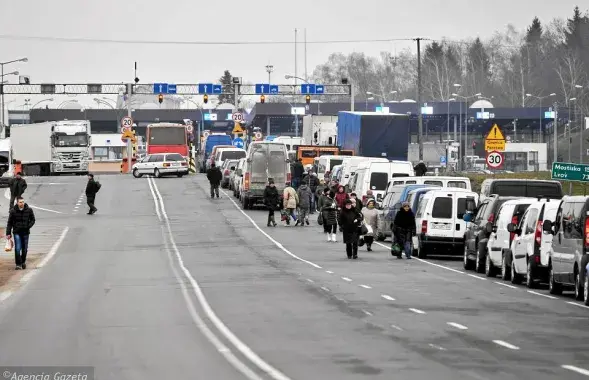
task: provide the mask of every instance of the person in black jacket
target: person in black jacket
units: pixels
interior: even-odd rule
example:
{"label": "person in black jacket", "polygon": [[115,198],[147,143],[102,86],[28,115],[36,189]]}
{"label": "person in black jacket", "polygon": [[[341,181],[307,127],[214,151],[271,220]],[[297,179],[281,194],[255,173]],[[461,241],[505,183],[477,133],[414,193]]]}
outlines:
{"label": "person in black jacket", "polygon": [[22,172],[17,172],[14,178],[10,179],[9,186],[11,197],[9,207],[9,213],[15,205],[15,201],[18,197],[22,197],[27,187],[26,180],[22,176]]}
{"label": "person in black jacket", "polygon": [[95,203],[96,195],[101,188],[101,184],[94,180],[94,175],[90,173],[88,175],[88,181],[85,192],[87,199],[87,205],[89,206],[89,210],[88,215],[91,215],[97,212],[97,208],[95,207]]}
{"label": "person in black jacket", "polygon": [[304,167],[302,163],[302,159],[299,158],[292,166],[292,187],[296,190],[297,190],[301,183],[303,175],[304,175]]}
{"label": "person in black jacket", "polygon": [[423,161],[422,159],[414,168],[415,174],[417,176],[425,176],[425,175],[427,172],[427,167]]}
{"label": "person in black jacket", "polygon": [[[412,238],[416,233],[416,222],[414,214],[408,202],[403,202],[402,207],[396,214],[394,221],[394,234],[395,240],[393,241],[403,247],[407,259],[412,259]],[[402,259],[402,254],[397,257]]]}
{"label": "person in black jacket", "polygon": [[268,217],[267,225],[268,227],[272,226],[276,227],[277,223],[275,221],[275,211],[281,210],[281,205],[280,196],[275,186],[274,179],[270,178],[266,187],[263,195],[264,203],[269,210]]}
{"label": "person in black jacket", "polygon": [[339,219],[339,223],[342,228],[343,234],[343,241],[346,245],[346,251],[348,259],[357,259],[359,235],[359,230],[363,217],[357,210],[350,199],[347,199],[344,204],[344,207],[340,213]]}
{"label": "person in black jacket", "polygon": [[207,178],[210,183],[210,194],[212,199],[216,195],[217,198],[219,198],[219,187],[223,176],[219,168],[212,162],[210,167],[207,172]]}
{"label": "person in black jacket", "polygon": [[17,197],[17,203],[11,210],[9,214],[6,230],[6,239],[9,240],[14,235],[15,247],[15,258],[16,270],[26,269],[26,260],[28,249],[30,230],[35,224],[35,218],[33,210],[27,205],[22,197]]}

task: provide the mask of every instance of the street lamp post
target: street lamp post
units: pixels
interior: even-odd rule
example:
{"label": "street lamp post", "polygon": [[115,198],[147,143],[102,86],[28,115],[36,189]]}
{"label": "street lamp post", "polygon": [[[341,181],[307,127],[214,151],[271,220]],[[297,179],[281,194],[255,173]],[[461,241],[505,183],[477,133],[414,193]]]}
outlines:
{"label": "street lamp post", "polygon": [[271,74],[274,70],[274,66],[272,65],[266,65],[266,70],[268,74],[268,84],[271,84]]}
{"label": "street lamp post", "polygon": [[539,130],[541,134],[541,139],[540,143],[544,141],[544,132],[542,129],[542,121],[543,117],[542,110],[542,100],[551,97],[556,96],[556,93],[552,93],[546,96],[538,96],[531,94],[527,93],[525,97],[530,97],[538,99],[540,103],[539,105],[540,109],[539,126]]}
{"label": "street lamp post", "polygon": [[[452,96],[466,100],[465,101],[465,119],[464,138],[465,144],[464,151],[467,156],[468,154],[468,119],[467,121],[468,115],[468,105],[469,99],[477,97],[482,97],[482,93],[478,93],[470,96],[462,96],[457,93],[453,93]],[[460,87],[462,86],[458,84],[454,84],[455,87]],[[461,166],[462,168],[464,164],[462,161]],[[461,129],[462,131],[462,126]],[[462,135],[461,138],[462,140]]]}
{"label": "street lamp post", "polygon": [[70,100],[67,100],[63,102],[58,105],[57,109],[62,109],[63,106],[67,104],[74,103],[78,103],[78,100],[74,99]]}
{"label": "street lamp post", "polygon": [[447,102],[448,109],[447,112],[447,137],[448,141],[451,139],[450,134],[450,108],[449,103],[456,100],[455,98],[449,98]]}
{"label": "street lamp post", "polygon": [[41,103],[46,102],[51,102],[55,100],[52,98],[49,98],[41,100],[34,104],[31,108],[31,110],[35,108],[35,107]]}
{"label": "street lamp post", "polygon": [[[0,101],[1,105],[0,106],[1,116],[0,121],[1,127],[3,130],[4,126],[4,115],[5,111],[4,106],[4,85],[2,82],[0,85]],[[14,60],[4,62],[0,62],[0,78],[4,78],[4,66],[12,63],[23,62],[28,62],[28,58],[24,57],[26,58],[22,58]],[[18,75],[18,72],[16,72],[16,75]]]}

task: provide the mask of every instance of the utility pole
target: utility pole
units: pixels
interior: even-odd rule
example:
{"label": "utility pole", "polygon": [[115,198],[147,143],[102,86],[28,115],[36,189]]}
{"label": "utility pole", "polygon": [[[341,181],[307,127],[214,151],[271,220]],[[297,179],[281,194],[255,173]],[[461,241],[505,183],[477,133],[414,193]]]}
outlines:
{"label": "utility pole", "polygon": [[558,147],[558,103],[554,101],[554,113],[553,134],[553,163],[558,161],[558,155],[557,157],[558,150],[557,145]]}
{"label": "utility pole", "polygon": [[[132,106],[131,102],[133,89],[133,85],[131,84],[127,84],[127,114],[131,119],[132,117]],[[132,173],[132,164],[133,150],[132,146],[133,144],[131,140],[132,139],[127,139],[127,145],[128,167],[128,173]],[[131,128],[133,128],[132,125]]]}
{"label": "utility pole", "polygon": [[421,42],[422,38],[416,38],[415,40],[417,43],[417,85],[418,91],[417,95],[418,117],[418,132],[419,154],[419,161],[423,160],[423,117],[421,107],[422,92],[421,69]]}

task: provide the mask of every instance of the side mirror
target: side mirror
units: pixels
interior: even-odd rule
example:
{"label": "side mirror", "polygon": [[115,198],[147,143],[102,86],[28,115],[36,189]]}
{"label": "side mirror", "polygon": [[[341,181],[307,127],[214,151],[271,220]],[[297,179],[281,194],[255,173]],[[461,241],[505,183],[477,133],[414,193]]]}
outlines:
{"label": "side mirror", "polygon": [[467,223],[472,221],[472,214],[470,213],[465,213],[463,216],[463,221],[467,222]]}
{"label": "side mirror", "polygon": [[493,224],[489,222],[488,221],[485,227],[486,228],[486,232],[490,234],[490,233],[494,232],[493,229]]}
{"label": "side mirror", "polygon": [[542,228],[545,233],[553,234],[553,225],[552,221],[548,220],[544,220]]}
{"label": "side mirror", "polygon": [[511,233],[514,233],[519,235],[519,232],[516,225],[512,223],[509,223],[507,226],[507,231]]}

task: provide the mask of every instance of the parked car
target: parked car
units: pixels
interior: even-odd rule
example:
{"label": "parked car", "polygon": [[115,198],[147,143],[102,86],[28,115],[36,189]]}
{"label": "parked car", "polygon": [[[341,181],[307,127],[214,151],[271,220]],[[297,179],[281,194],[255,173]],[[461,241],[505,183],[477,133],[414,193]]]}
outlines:
{"label": "parked car", "polygon": [[494,194],[501,196],[505,196],[535,198],[539,197],[549,199],[560,200],[564,195],[561,183],[557,181],[545,180],[508,179],[486,179],[481,183],[480,201],[482,202],[489,197]]}
{"label": "parked car", "polygon": [[144,175],[151,175],[158,178],[165,176],[175,175],[181,177],[188,174],[188,164],[185,158],[181,155],[177,153],[169,153],[165,154],[161,153],[162,154],[155,154],[149,155],[133,165],[132,170],[133,176],[136,178],[140,178]]}
{"label": "parked car", "polygon": [[589,263],[589,196],[566,196],[560,203],[554,219],[545,218],[542,230],[554,237],[551,243],[550,260],[548,264],[550,294],[561,294],[563,290],[574,289],[576,299],[583,301],[585,305],[589,306],[589,278],[587,270]]}
{"label": "parked car", "polygon": [[222,189],[223,188],[228,188],[230,184],[230,177],[233,172],[234,172],[239,161],[240,160],[225,160],[222,165],[221,169],[223,176],[221,184]]}
{"label": "parked car", "polygon": [[240,178],[241,170],[245,161],[245,158],[241,158],[243,159],[238,160],[238,162],[235,170],[231,172],[230,179],[229,189],[233,191],[233,195],[236,196],[236,191],[239,187],[238,183]]}

